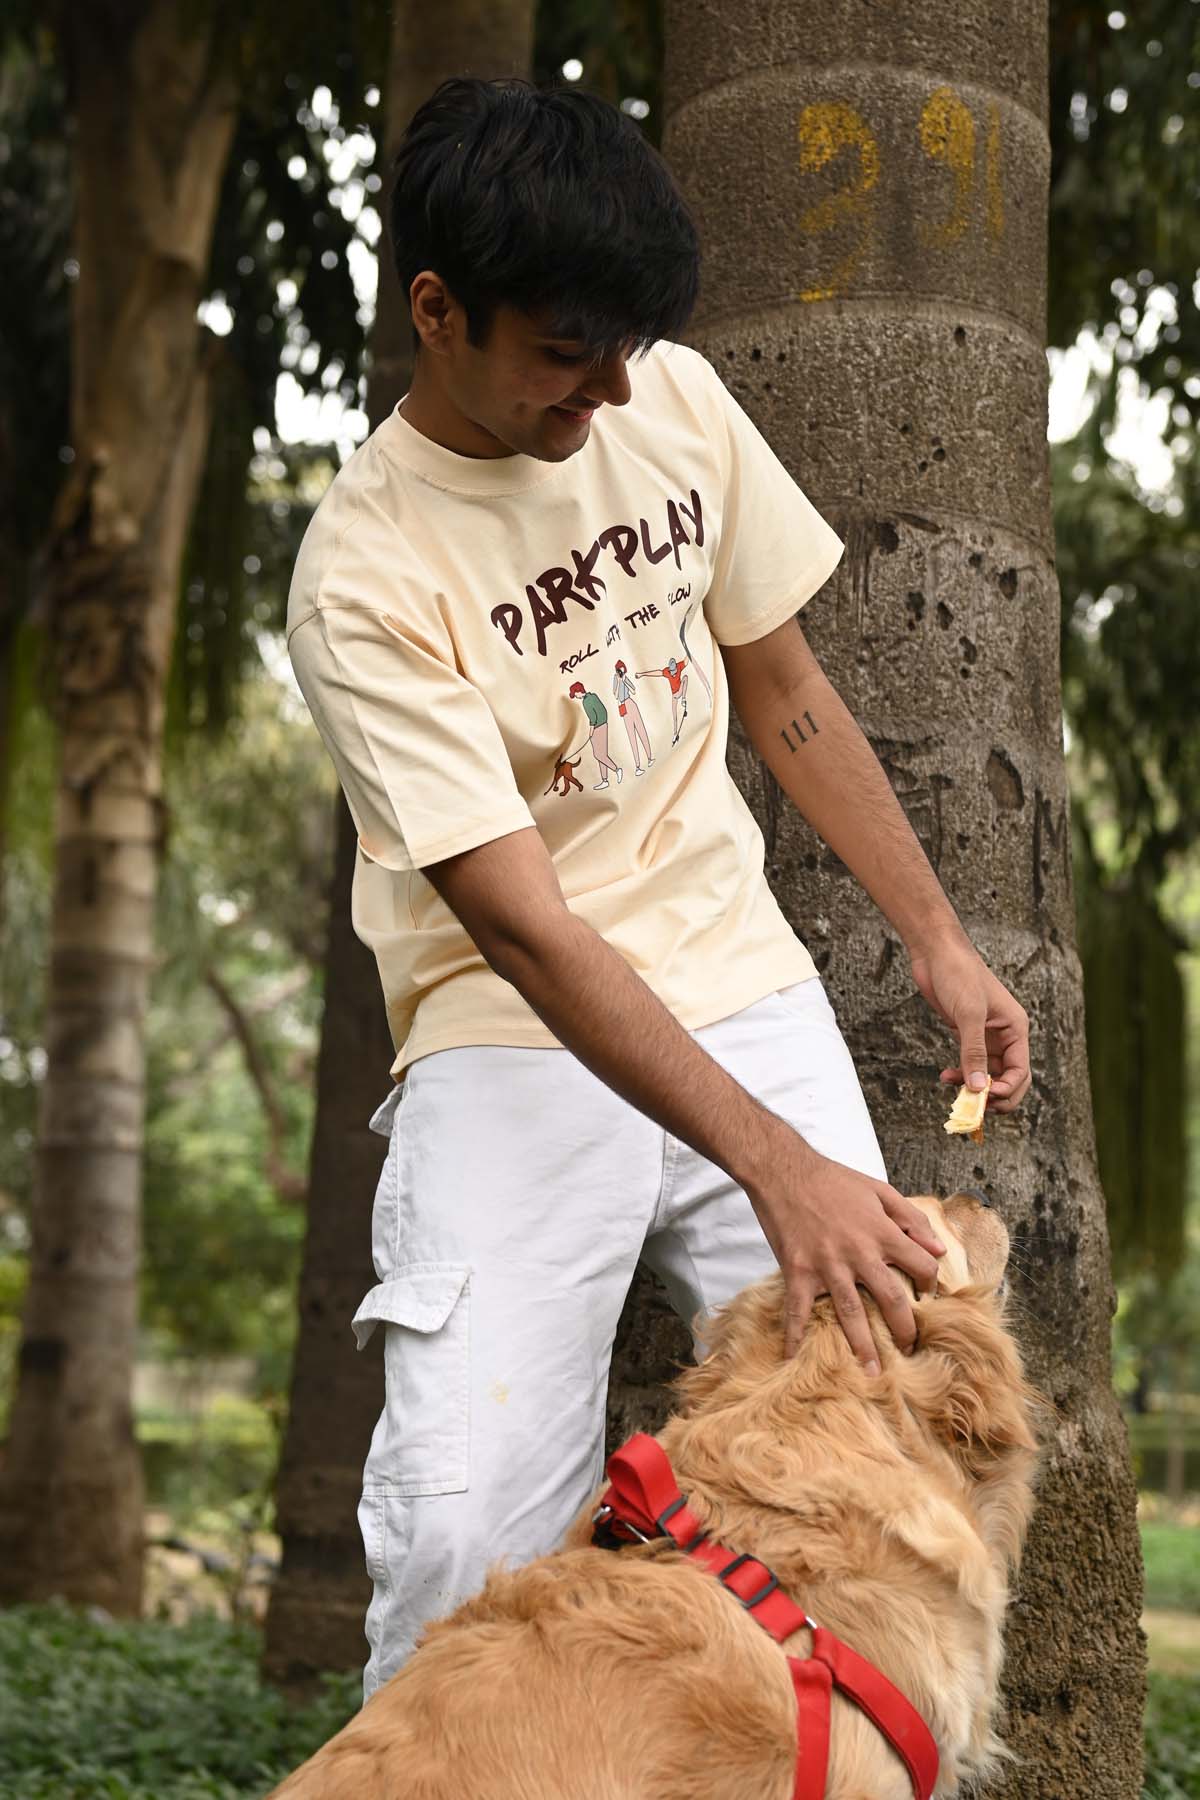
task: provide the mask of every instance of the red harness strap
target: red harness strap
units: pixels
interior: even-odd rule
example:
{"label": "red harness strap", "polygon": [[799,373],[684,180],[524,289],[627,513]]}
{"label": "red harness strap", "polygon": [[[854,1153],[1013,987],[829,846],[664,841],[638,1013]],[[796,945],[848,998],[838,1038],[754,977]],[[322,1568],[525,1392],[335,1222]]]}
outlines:
{"label": "red harness strap", "polygon": [[810,1657],[787,1657],[797,1700],[798,1753],[793,1800],[824,1800],[828,1762],[831,1694],[834,1686],[859,1706],[883,1734],[908,1768],[916,1800],[929,1800],[938,1775],[938,1754],[931,1732],[907,1699],[880,1671],[833,1634],[820,1627],[782,1591],[771,1569],[749,1555],[739,1555],[709,1539],[679,1490],[668,1458],[656,1440],[639,1432],[609,1458],[606,1467],[610,1482],[595,1516],[594,1541],[607,1549],[664,1535],[710,1570],[760,1625],[781,1643],[803,1625],[813,1631]]}

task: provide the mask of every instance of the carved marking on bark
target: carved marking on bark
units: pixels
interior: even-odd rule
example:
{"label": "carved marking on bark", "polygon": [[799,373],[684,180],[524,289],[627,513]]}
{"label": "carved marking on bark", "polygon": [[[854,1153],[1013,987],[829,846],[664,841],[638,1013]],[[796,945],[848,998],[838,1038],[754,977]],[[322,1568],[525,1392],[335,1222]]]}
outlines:
{"label": "carved marking on bark", "polygon": [[963,545],[953,537],[940,536],[927,547],[925,555],[926,576],[924,586],[931,599],[939,602],[943,590],[949,582],[954,595],[961,593],[962,579]]}
{"label": "carved marking on bark", "polygon": [[951,778],[936,772],[926,775],[908,766],[905,759],[940,744],[940,740],[926,740],[918,745],[871,737],[872,746],[934,870],[939,870],[944,845],[943,792],[954,785]]}
{"label": "carved marking on bark", "polygon": [[993,748],[989,755],[985,773],[988,785],[997,806],[1002,810],[1020,810],[1024,804],[1024,791],[1020,773],[1008,755],[1002,748]]}
{"label": "carved marking on bark", "polygon": [[[880,547],[886,552],[899,548],[899,538],[891,524],[876,526],[867,516],[855,515],[843,525],[846,553],[843,566],[849,571],[850,620],[839,617],[839,630],[848,632],[853,637],[861,639],[866,631],[869,607],[871,558],[875,548]],[[839,584],[839,595],[845,591],[845,584]]]}
{"label": "carved marking on bark", "polygon": [[1057,863],[1061,862],[1064,880],[1070,882],[1070,844],[1065,801],[1054,803],[1038,789],[1035,793],[1033,843],[1033,893],[1036,904],[1040,905],[1045,895],[1048,879]]}

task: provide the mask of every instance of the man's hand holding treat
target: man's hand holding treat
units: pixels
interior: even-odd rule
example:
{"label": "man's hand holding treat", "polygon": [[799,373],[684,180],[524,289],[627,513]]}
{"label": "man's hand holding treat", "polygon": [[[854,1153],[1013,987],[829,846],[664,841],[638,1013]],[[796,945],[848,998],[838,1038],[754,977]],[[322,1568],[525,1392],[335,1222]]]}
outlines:
{"label": "man's hand holding treat", "polygon": [[945,1129],[950,1132],[966,1131],[982,1142],[983,1112],[1012,1112],[1030,1087],[1029,1020],[1023,1008],[987,967],[961,928],[956,925],[909,952],[915,981],[924,998],[960,1039],[961,1063],[941,1070],[942,1084],[958,1083],[961,1090]]}

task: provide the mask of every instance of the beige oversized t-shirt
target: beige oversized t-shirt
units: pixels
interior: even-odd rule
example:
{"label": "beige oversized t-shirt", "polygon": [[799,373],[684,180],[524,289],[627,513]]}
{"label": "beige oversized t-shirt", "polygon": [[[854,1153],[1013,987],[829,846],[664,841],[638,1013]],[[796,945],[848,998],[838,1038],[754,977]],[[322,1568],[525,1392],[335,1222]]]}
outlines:
{"label": "beige oversized t-shirt", "polygon": [[556,1040],[512,985],[495,975],[421,868],[533,824],[549,849],[567,905],[621,954],[684,1026],[694,1030],[816,972],[808,952],[785,921],[763,877],[764,840],[727,769],[728,689],[718,646],[754,642],[796,613],[834,570],[844,549],[700,353],[664,340],[629,365],[632,399],[597,411],[583,449],[558,464],[529,457],[467,458],[434,443],[393,411],[339,470],[307,529],[291,581],[286,634],[294,673],[335,765],[359,836],[352,891],[352,928],[377,958],[395,1050],[392,1075],[433,1050],[467,1044],[555,1046]]}

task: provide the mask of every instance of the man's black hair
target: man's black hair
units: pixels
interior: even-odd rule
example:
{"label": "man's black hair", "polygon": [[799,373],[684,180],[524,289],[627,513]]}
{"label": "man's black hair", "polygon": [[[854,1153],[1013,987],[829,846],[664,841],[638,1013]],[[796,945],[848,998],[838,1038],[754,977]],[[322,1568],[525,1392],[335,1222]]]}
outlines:
{"label": "man's black hair", "polygon": [[411,119],[396,153],[389,216],[397,273],[406,297],[418,271],[437,272],[466,313],[468,342],[480,348],[487,342],[497,305],[504,303],[535,317],[547,336],[580,341],[586,354],[598,360],[624,346],[638,352],[680,333],[694,309],[699,279],[699,247],[695,227],[666,163],[629,117],[600,97],[574,87],[540,88],[525,80],[456,77],[442,82]]}

